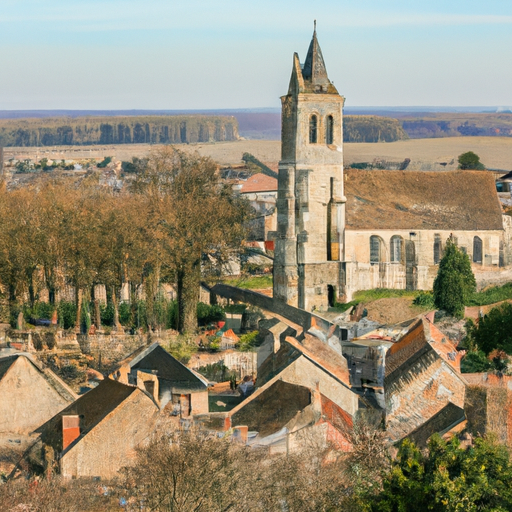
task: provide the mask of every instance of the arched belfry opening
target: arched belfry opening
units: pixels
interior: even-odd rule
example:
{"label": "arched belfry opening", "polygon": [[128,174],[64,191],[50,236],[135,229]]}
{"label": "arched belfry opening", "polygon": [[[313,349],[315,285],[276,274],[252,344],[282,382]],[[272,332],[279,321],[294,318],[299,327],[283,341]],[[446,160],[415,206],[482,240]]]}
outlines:
{"label": "arched belfry opening", "polygon": [[318,117],[314,114],[310,116],[309,129],[309,141],[312,145],[313,144],[317,143],[318,139]]}
{"label": "arched belfry opening", "polygon": [[333,144],[333,136],[334,124],[334,120],[332,115],[328,115],[326,119],[325,128],[326,140],[326,144],[330,145]]}

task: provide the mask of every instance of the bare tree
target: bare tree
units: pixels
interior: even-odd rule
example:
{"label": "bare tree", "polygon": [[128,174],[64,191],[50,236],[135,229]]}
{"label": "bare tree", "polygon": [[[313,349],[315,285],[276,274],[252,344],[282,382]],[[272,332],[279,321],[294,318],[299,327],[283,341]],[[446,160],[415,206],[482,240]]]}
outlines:
{"label": "bare tree", "polygon": [[144,194],[147,199],[152,222],[146,227],[152,231],[151,238],[157,241],[153,248],[155,255],[155,269],[161,270],[162,277],[170,277],[176,285],[179,305],[178,327],[181,332],[192,332],[197,329],[196,306],[199,296],[199,288],[204,258],[226,259],[233,250],[239,248],[245,234],[244,223],[249,213],[248,204],[233,195],[232,190],[220,182],[215,162],[209,158],[183,152],[168,146],[154,153],[145,169],[139,173],[133,185],[133,191]]}

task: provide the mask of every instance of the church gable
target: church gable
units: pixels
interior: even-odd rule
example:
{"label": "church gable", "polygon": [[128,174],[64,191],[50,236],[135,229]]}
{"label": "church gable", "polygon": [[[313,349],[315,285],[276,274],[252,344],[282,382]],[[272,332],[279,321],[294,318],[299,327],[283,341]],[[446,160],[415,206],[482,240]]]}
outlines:
{"label": "church gable", "polygon": [[346,228],[350,230],[406,230],[410,229],[423,230],[471,231],[484,230],[503,230],[502,213],[497,194],[494,180],[490,173],[479,171],[432,172],[416,171],[372,171],[345,169],[346,217]]}

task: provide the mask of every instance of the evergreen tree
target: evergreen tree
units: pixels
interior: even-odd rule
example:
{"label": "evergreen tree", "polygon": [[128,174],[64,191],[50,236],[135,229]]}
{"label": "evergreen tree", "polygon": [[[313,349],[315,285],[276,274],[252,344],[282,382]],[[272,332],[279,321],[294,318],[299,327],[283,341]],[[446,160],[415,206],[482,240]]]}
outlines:
{"label": "evergreen tree", "polygon": [[462,318],[464,311],[464,306],[472,293],[476,290],[476,283],[468,256],[459,249],[451,237],[447,241],[447,243],[444,255],[439,265],[439,270],[433,285],[434,299],[435,306],[446,311],[450,314],[457,317]]}

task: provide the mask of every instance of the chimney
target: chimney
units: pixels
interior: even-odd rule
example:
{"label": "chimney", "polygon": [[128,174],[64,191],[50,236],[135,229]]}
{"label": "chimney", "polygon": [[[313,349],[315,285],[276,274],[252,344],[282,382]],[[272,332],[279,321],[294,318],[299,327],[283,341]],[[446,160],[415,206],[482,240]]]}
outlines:
{"label": "chimney", "polygon": [[234,440],[235,440],[244,444],[247,443],[248,435],[248,426],[237,426],[232,430],[234,430],[233,434]]}
{"label": "chimney", "polygon": [[62,417],[63,441],[63,451],[80,436],[80,428],[79,424],[80,420],[78,415],[67,415]]}

